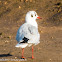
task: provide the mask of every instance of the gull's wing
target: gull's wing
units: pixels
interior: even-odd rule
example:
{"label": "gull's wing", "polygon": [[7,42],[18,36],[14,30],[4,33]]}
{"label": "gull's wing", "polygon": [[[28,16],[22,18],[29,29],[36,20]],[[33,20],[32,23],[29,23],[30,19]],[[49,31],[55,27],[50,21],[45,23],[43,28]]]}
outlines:
{"label": "gull's wing", "polygon": [[36,29],[34,26],[24,23],[26,24],[24,24],[19,28],[17,32],[16,39],[18,42],[24,42],[24,44],[27,39],[27,41],[31,39],[32,39],[33,35],[37,35],[38,33],[37,27]]}

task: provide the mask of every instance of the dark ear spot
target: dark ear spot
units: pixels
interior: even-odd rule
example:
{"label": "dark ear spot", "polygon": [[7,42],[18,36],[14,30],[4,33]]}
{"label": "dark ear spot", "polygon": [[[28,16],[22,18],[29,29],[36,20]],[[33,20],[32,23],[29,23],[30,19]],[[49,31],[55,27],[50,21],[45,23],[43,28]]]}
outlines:
{"label": "dark ear spot", "polygon": [[33,15],[30,16],[33,17]]}
{"label": "dark ear spot", "polygon": [[36,14],[35,15],[36,17]]}

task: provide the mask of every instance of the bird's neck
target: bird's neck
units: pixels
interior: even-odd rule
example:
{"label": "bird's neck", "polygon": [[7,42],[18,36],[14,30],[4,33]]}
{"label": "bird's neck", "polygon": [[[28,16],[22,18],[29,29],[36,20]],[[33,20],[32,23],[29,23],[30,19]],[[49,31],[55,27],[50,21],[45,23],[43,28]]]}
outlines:
{"label": "bird's neck", "polygon": [[38,24],[37,24],[36,20],[31,21],[33,20],[26,22],[27,23],[31,25],[36,27],[37,28],[38,28]]}

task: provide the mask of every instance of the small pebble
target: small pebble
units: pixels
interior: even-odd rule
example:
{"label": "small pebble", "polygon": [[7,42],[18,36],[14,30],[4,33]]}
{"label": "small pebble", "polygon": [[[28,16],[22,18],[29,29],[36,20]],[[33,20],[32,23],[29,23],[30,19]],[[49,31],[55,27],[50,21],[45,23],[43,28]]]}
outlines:
{"label": "small pebble", "polygon": [[7,2],[4,3],[7,4]]}
{"label": "small pebble", "polygon": [[17,58],[16,56],[15,59]]}
{"label": "small pebble", "polygon": [[28,0],[25,1],[28,2]]}
{"label": "small pebble", "polygon": [[0,2],[1,2],[1,1],[0,0]]}
{"label": "small pebble", "polygon": [[58,13],[61,12],[61,8],[60,10],[59,8]]}
{"label": "small pebble", "polygon": [[40,32],[43,33],[43,31]]}
{"label": "small pebble", "polygon": [[22,6],[19,6],[19,10],[21,7]]}
{"label": "small pebble", "polygon": [[29,1],[32,2],[32,0]]}
{"label": "small pebble", "polygon": [[11,36],[6,37],[10,39],[11,39]]}
{"label": "small pebble", "polygon": [[51,37],[52,39],[54,38],[52,37]]}
{"label": "small pebble", "polygon": [[5,48],[4,50],[6,50]]}
{"label": "small pebble", "polygon": [[24,1],[22,0],[21,0],[22,2]]}
{"label": "small pebble", "polygon": [[50,61],[52,60],[50,59],[49,59]]}
{"label": "small pebble", "polygon": [[10,42],[6,40],[5,42]]}

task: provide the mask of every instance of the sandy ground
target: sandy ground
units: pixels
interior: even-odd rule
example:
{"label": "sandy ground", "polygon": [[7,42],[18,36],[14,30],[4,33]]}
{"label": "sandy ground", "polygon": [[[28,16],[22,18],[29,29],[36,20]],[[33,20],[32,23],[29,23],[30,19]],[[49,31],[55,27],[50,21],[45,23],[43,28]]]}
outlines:
{"label": "sandy ground", "polygon": [[[26,57],[26,60],[24,60],[24,62],[27,61],[27,62],[62,62],[62,0],[34,0],[34,1],[32,1],[31,0],[29,1],[29,0],[27,0],[26,1],[24,0],[24,1],[21,1],[21,0],[0,0],[0,61],[3,62],[1,61],[1,58],[2,60],[7,59],[7,62],[11,62],[11,58],[13,60],[13,62],[15,62],[16,59],[20,60],[19,62],[21,61],[23,61],[23,60],[20,60],[21,56],[22,49],[21,48],[15,48],[15,46],[17,44],[17,41],[15,39],[18,28],[24,23],[24,20],[25,20],[25,15],[27,12],[31,10],[35,10],[41,18],[42,17],[42,20],[37,20],[38,26],[39,26],[39,32],[40,32],[40,36],[42,36],[40,37],[40,44],[36,45],[36,46],[34,46],[34,56],[35,56],[35,59],[33,59],[33,60],[31,59],[31,54],[33,53],[31,52],[31,47],[27,47],[25,48],[25,53],[24,53],[24,56]],[[28,53],[27,53],[28,52]]]}

